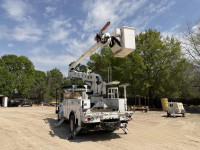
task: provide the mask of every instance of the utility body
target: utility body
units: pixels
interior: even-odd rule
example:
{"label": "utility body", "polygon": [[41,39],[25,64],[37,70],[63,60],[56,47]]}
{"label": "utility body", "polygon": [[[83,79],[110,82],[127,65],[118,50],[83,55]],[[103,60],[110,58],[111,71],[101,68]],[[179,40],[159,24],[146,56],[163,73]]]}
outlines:
{"label": "utility body", "polygon": [[[104,33],[105,29],[110,25],[109,21],[100,31],[95,37],[96,43],[75,62],[69,66],[68,77],[71,78],[78,78],[84,81],[86,85],[73,85],[65,87],[62,87],[63,93],[62,99],[60,103],[57,108],[58,119],[59,121],[57,127],[65,120],[69,120],[71,134],[69,138],[70,139],[74,138],[82,128],[87,131],[91,131],[106,130],[112,132],[120,128],[126,133],[128,133],[127,124],[132,119],[134,111],[127,111],[126,87],[130,84],[122,84],[118,81],[111,81],[107,83],[103,81],[102,77],[98,74],[92,73],[88,70],[87,73],[82,72],[78,72],[75,70],[76,66],[82,62],[83,60],[100,47],[105,46],[109,46],[111,50],[116,57],[124,57],[135,50],[135,28],[129,27],[124,27],[115,29],[112,36],[108,33]],[[119,98],[119,88],[124,88],[124,94],[123,98]]]}

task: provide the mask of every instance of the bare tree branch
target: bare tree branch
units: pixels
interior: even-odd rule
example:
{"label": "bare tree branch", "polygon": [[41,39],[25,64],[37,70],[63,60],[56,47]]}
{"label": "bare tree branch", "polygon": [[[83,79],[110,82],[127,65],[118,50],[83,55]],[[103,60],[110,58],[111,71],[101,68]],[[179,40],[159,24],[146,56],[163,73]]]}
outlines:
{"label": "bare tree branch", "polygon": [[198,21],[194,24],[193,24],[189,22],[188,22],[183,26],[182,31],[182,38],[185,40],[182,42],[182,46],[186,51],[187,53],[197,65],[200,65],[200,21]]}

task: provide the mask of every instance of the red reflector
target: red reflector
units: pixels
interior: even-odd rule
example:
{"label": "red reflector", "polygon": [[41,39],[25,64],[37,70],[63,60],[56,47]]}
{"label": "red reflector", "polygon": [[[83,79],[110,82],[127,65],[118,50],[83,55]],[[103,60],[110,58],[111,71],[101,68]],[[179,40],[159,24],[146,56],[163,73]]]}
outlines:
{"label": "red reflector", "polygon": [[87,118],[88,121],[92,120],[90,119],[92,118]]}

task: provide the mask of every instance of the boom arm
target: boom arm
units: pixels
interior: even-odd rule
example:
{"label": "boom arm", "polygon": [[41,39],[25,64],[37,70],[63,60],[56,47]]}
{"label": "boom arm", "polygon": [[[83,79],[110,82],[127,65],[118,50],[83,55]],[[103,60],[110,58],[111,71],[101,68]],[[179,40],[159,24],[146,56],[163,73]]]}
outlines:
{"label": "boom arm", "polygon": [[78,65],[87,57],[100,47],[104,45],[108,45],[109,43],[106,42],[109,41],[110,37],[110,35],[105,35],[103,34],[104,32],[110,24],[110,22],[106,22],[108,23],[100,30],[99,34],[96,35],[95,40],[98,42],[96,43],[86,52],[75,62],[70,66],[69,67],[69,71],[73,71],[77,65]]}
{"label": "boom arm", "polygon": [[87,57],[100,47],[102,45],[100,43],[96,43],[86,52],[75,62],[70,66],[69,67],[69,71],[73,71],[77,65],[78,65]]}

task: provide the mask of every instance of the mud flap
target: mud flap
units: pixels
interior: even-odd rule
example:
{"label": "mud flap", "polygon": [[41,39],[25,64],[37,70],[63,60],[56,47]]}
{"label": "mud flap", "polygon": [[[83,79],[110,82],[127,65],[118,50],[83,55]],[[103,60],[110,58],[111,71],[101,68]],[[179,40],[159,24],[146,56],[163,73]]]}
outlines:
{"label": "mud flap", "polygon": [[81,129],[81,127],[79,125],[74,132],[67,138],[69,140],[74,139],[77,134],[78,134]]}

